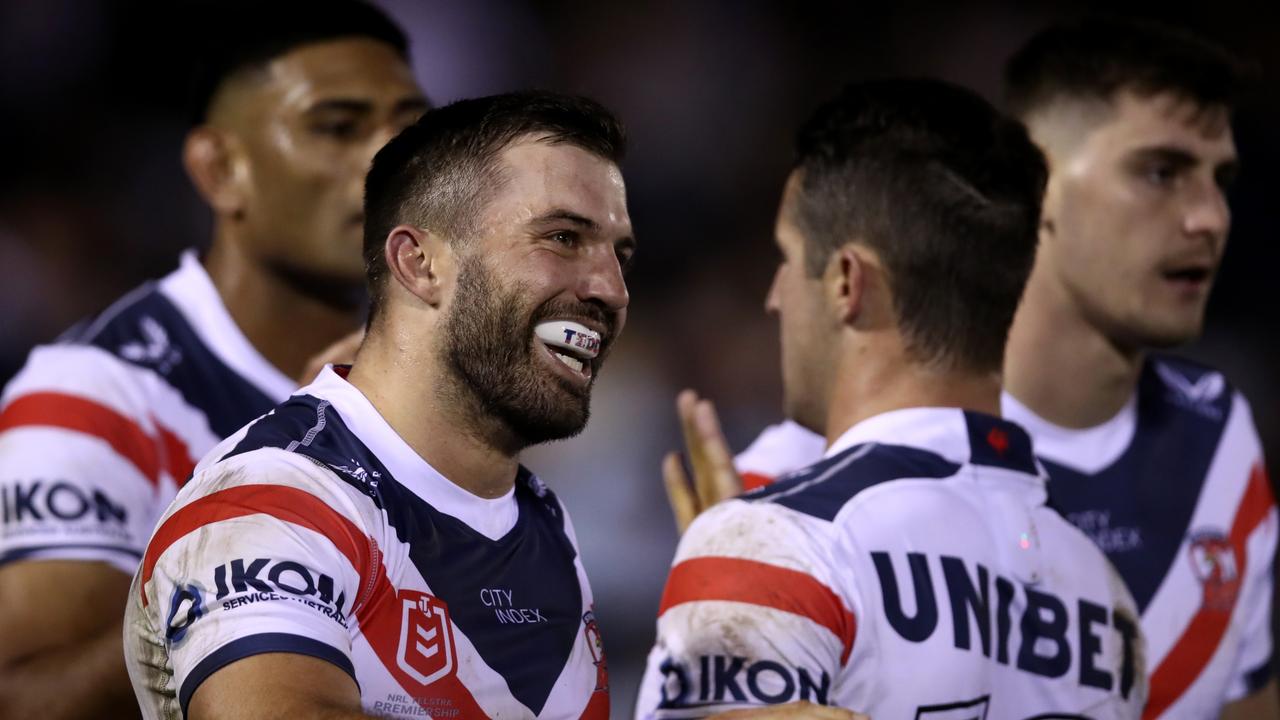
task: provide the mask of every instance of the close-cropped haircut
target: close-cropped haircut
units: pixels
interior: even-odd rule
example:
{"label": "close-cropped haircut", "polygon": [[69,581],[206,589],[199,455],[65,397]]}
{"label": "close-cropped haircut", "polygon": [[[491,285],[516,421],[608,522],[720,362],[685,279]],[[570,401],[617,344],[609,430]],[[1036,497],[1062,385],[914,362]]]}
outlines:
{"label": "close-cropped haircut", "polygon": [[570,144],[619,165],[624,157],[626,142],[624,127],[609,110],[589,98],[546,92],[519,92],[458,101],[428,112],[394,138],[376,154],[366,179],[364,203],[365,218],[363,251],[370,293],[369,322],[376,318],[383,296],[387,267],[384,254],[385,243],[392,229],[403,223],[437,232],[452,242],[462,242],[474,235],[481,210],[505,177],[499,158],[503,151],[522,138],[532,136],[549,145]]}
{"label": "close-cropped haircut", "polygon": [[385,43],[408,61],[408,42],[401,28],[379,8],[361,0],[226,0],[199,4],[205,10],[197,15],[207,18],[197,35],[195,66],[188,90],[188,117],[193,126],[205,122],[213,100],[227,81],[244,73],[261,68],[277,58],[305,45],[348,38],[366,38]]}
{"label": "close-cropped haircut", "polygon": [[838,97],[820,108],[797,132],[795,168],[800,183],[793,218],[804,235],[807,272],[816,278],[824,272],[833,253],[848,242],[862,243],[876,252],[885,266],[897,322],[912,360],[935,367],[980,373],[999,370],[1010,325],[1034,261],[1041,201],[1047,175],[1046,163],[1020,123],[1004,116],[973,92],[938,81],[920,79],[875,81],[848,86]]}
{"label": "close-cropped haircut", "polygon": [[1202,107],[1234,107],[1253,74],[1252,69],[1219,46],[1184,31],[1144,21],[1097,17],[1052,26],[1035,35],[1005,63],[1004,92],[1006,108],[1020,119],[1061,99],[1112,101],[1119,91],[1129,91],[1145,97],[1168,92]]}

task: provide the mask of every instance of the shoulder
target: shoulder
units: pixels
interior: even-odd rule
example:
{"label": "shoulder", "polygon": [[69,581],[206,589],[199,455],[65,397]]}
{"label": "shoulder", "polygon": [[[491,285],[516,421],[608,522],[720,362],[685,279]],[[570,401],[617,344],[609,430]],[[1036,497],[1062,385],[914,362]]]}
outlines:
{"label": "shoulder", "polygon": [[779,505],[800,513],[827,521],[833,521],[843,507],[859,495],[872,488],[891,481],[909,479],[940,479],[955,475],[962,466],[929,451],[911,447],[876,443],[869,443],[853,447],[790,475],[770,486],[744,495],[743,500],[754,503]]}
{"label": "shoulder", "polygon": [[772,479],[809,465],[821,459],[825,448],[825,438],[789,420],[768,427],[744,450],[735,457],[734,462],[740,473]]}
{"label": "shoulder", "polygon": [[223,442],[208,458],[220,464],[229,462],[240,456],[251,455],[255,458],[270,457],[288,457],[291,464],[316,470],[326,477],[333,478],[371,499],[381,508],[382,504],[381,483],[390,475],[371,450],[349,429],[341,416],[329,401],[312,395],[300,394],[291,397]]}

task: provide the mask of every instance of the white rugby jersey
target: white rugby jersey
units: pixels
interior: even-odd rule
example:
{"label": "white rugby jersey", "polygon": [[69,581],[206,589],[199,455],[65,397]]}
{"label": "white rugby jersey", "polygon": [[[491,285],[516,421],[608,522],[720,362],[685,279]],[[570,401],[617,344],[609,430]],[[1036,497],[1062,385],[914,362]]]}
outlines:
{"label": "white rugby jersey", "polygon": [[1004,399],[1004,415],[1026,426],[1052,479],[1052,505],[1096,541],[1123,576],[1141,611],[1151,671],[1150,699],[1144,718],[1216,718],[1222,705],[1260,689],[1272,676],[1271,600],[1272,572],[1277,536],[1277,513],[1251,412],[1245,399],[1217,372],[1178,358],[1161,356],[1147,361],[1133,398],[1119,415],[1098,427],[1073,431],[1047,423],[1009,396]]}
{"label": "white rugby jersey", "polygon": [[135,580],[126,617],[125,650],[130,676],[147,719],[183,717],[192,694],[207,677],[229,663],[262,652],[302,653],[333,663],[356,680],[365,712],[389,718],[609,718],[607,664],[572,526],[560,501],[534,476],[521,467],[512,491],[496,500],[475,497],[437,472],[401,439],[358,390],[329,368],[311,385],[216,448],[203,461],[159,523]]}
{"label": "white rugby jersey", "polygon": [[[1132,591],[1140,611],[1152,674],[1147,718],[1199,718],[1216,716],[1223,705],[1260,689],[1274,674],[1271,637],[1272,573],[1277,535],[1277,514],[1257,434],[1247,401],[1215,371],[1172,356],[1149,357],[1133,398],[1115,419],[1085,431],[1061,428],[1043,420],[1005,393],[1002,413],[1027,429],[1050,476],[1051,504],[1102,547]],[[820,457],[813,445],[823,439],[794,423],[774,426],[735,461],[741,472],[777,477]]]}
{"label": "white rugby jersey", "polygon": [[71,559],[103,561],[133,575],[154,524],[200,457],[227,436],[286,397],[297,387],[254,349],[229,316],[213,284],[193,252],[187,252],[176,272],[132,291],[100,315],[70,330],[54,344],[33,349],[24,368],[9,382],[0,398],[0,564],[25,559]]}
{"label": "white rugby jersey", "polygon": [[765,488],[716,506],[697,518],[680,542],[661,604],[657,640],[650,657],[636,716],[642,718],[694,718],[731,708],[802,700],[851,708],[879,718],[1022,720],[1031,717],[1138,718],[1146,692],[1142,645],[1133,600],[1101,552],[1084,534],[1044,504],[1046,479],[1033,456],[1030,439],[1019,427],[997,418],[956,409],[910,408],[875,416],[847,430],[820,462]]}

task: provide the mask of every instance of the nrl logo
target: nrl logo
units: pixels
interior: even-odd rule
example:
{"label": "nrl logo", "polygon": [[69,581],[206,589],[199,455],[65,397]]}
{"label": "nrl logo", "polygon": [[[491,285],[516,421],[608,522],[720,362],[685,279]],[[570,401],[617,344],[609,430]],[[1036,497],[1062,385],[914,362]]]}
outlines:
{"label": "nrl logo", "polygon": [[452,627],[446,604],[440,599],[425,593],[403,589],[396,598],[401,607],[401,619],[396,658],[397,668],[424,687],[456,672],[456,651],[453,644]]}

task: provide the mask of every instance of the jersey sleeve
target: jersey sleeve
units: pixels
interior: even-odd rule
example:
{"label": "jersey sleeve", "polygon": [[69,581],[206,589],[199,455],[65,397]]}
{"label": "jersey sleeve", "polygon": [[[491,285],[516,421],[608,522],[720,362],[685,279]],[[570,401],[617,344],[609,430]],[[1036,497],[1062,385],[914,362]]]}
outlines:
{"label": "jersey sleeve", "polygon": [[784,475],[809,466],[822,458],[826,444],[825,438],[801,426],[793,421],[788,420],[781,423],[769,426],[744,450],[735,457],[734,462],[736,468],[742,477],[744,490],[751,490],[768,485]]}
{"label": "jersey sleeve", "polygon": [[831,704],[836,684],[853,648],[856,624],[856,599],[840,591],[832,575],[835,566],[827,545],[801,520],[774,504],[731,501],[715,507],[697,518],[684,536],[677,551],[660,606],[656,642],[650,654],[636,711],[636,718],[698,718],[726,710],[806,700],[818,704]]}
{"label": "jersey sleeve", "polygon": [[1247,534],[1244,538],[1244,575],[1238,602],[1237,616],[1242,625],[1240,635],[1242,639],[1227,696],[1228,701],[1238,700],[1260,689],[1274,676],[1272,627],[1271,623],[1275,557],[1278,531],[1277,509],[1260,444],[1247,404],[1242,396],[1238,399],[1249,422],[1248,430],[1255,454],[1243,499],[1237,514],[1237,526]]}
{"label": "jersey sleeve", "polygon": [[351,496],[323,470],[300,455],[265,448],[219,462],[196,476],[160,524],[147,549],[135,586],[130,624],[139,640],[126,639],[126,653],[133,665],[159,645],[166,660],[143,661],[172,668],[172,690],[184,714],[193,692],[213,673],[231,663],[257,654],[283,652],[312,656],[334,664],[355,678],[350,623],[373,587],[381,564],[378,548]]}
{"label": "jersey sleeve", "polygon": [[95,348],[54,346],[35,349],[22,371],[9,383],[0,402],[0,564],[27,559],[70,559],[103,561],[131,575],[135,570],[158,513],[156,492],[166,465],[168,449],[147,411],[147,395],[124,364]]}

